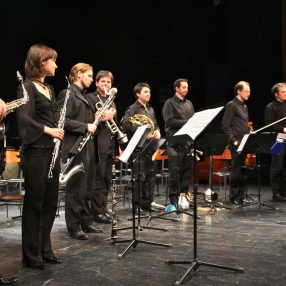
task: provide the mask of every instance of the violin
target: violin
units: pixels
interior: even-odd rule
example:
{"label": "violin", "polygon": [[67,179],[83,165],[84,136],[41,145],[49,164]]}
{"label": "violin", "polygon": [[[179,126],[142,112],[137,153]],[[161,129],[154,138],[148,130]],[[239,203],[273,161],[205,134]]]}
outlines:
{"label": "violin", "polygon": [[[245,165],[249,167],[254,167],[252,166],[256,165],[256,154],[254,153],[252,154],[247,154],[245,160]],[[250,120],[248,123],[249,130],[251,134],[253,131],[253,126],[252,126],[253,124]]]}

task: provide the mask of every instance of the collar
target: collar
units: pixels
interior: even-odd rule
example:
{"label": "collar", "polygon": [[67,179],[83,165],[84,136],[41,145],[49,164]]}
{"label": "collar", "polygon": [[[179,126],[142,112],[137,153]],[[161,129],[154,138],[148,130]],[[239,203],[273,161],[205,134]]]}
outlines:
{"label": "collar", "polygon": [[73,84],[82,95],[85,95],[86,91],[86,89],[81,89],[78,85],[74,84]]}
{"label": "collar", "polygon": [[186,102],[186,96],[182,101],[175,93],[174,97],[177,102]]}
{"label": "collar", "polygon": [[274,101],[276,104],[281,106],[286,104],[285,100],[284,102],[278,101],[276,98]]}
{"label": "collar", "polygon": [[237,104],[242,105],[246,104],[245,103],[243,100],[243,102],[241,101],[235,96],[234,100]]}
{"label": "collar", "polygon": [[[135,104],[137,107],[141,107],[145,109],[145,108],[137,99],[135,103]],[[148,109],[150,109],[150,105],[148,102],[146,105],[147,110]]]}

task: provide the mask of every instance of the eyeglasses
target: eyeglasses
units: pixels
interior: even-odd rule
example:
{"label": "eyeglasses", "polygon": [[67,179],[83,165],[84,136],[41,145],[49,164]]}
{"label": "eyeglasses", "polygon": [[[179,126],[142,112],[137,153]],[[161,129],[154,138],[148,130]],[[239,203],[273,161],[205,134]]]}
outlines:
{"label": "eyeglasses", "polygon": [[242,89],[241,91],[243,91],[249,93],[250,93],[250,90],[246,90]]}

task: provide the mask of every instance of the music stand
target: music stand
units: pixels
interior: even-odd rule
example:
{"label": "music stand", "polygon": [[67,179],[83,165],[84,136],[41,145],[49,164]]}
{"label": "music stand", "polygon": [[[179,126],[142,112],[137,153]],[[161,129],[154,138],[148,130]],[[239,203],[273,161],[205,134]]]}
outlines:
{"label": "music stand", "polygon": [[[210,166],[209,183],[209,187],[212,192],[213,188],[213,156],[216,155],[222,155],[222,154],[227,146],[231,137],[231,135],[223,134],[205,134],[202,138],[197,141],[197,149],[203,152],[204,157],[210,156]],[[212,209],[220,208],[233,209],[229,207],[213,205],[211,200],[209,204],[211,211],[210,213],[212,213]]]}
{"label": "music stand", "polygon": [[[149,132],[149,129],[146,129],[147,125],[145,125],[137,128],[137,129],[124,152],[119,159],[126,164],[131,155],[131,161],[128,162],[131,164],[132,173],[133,175],[134,163],[138,160],[140,160],[141,155],[148,151],[148,144],[143,150],[142,147],[145,141]],[[135,188],[134,179],[132,179],[132,219],[133,223],[132,227],[133,231],[133,235],[132,239],[128,240],[120,241],[115,241],[111,243],[115,243],[132,242],[128,246],[124,251],[124,252],[118,255],[119,259],[123,257],[132,246],[135,248],[140,243],[168,247],[174,247],[170,244],[164,244],[143,240],[138,239],[140,236],[141,227],[140,226],[140,194],[139,197],[139,202],[138,226],[136,227],[135,222]],[[135,159],[132,158],[132,153],[136,152]],[[136,228],[137,228],[137,236],[136,233]],[[144,152],[145,148],[147,150]],[[139,174],[140,177],[140,171]],[[140,161],[139,164],[140,166]]]}
{"label": "music stand", "polygon": [[238,206],[237,208],[240,208],[249,206],[254,205],[258,205],[258,207],[265,206],[275,210],[278,210],[278,208],[273,207],[262,202],[261,203],[260,185],[260,181],[261,177],[260,172],[261,165],[260,160],[260,154],[263,153],[269,153],[272,146],[276,139],[278,133],[274,133],[266,132],[264,133],[260,133],[250,134],[244,135],[243,140],[242,140],[240,145],[237,150],[238,153],[242,152],[245,153],[256,153],[257,162],[258,174],[258,202],[254,202],[243,205]]}
{"label": "music stand", "polygon": [[[197,167],[197,163],[196,156],[194,156],[194,183],[193,187],[194,191],[194,204],[193,208],[194,216],[193,214],[194,228],[194,259],[188,261],[184,260],[182,261],[178,261],[166,260],[165,263],[170,265],[171,264],[192,264],[188,269],[180,281],[176,281],[175,285],[181,285],[182,282],[193,269],[196,270],[201,266],[206,266],[214,268],[229,270],[238,272],[239,273],[244,273],[243,268],[236,268],[202,262],[197,259],[197,196],[198,184]],[[196,142],[195,140],[200,133],[204,130],[223,108],[224,107],[220,107],[211,110],[207,110],[196,113],[194,115],[175,135],[178,134],[177,136],[189,137],[189,141],[190,139],[194,140],[194,154],[196,154]],[[183,133],[188,135],[178,135]]]}

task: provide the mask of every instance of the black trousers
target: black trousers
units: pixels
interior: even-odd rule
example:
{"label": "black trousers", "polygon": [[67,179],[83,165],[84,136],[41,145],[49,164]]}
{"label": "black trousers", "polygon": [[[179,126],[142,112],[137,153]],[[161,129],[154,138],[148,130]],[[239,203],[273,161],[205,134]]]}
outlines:
{"label": "black trousers", "polygon": [[139,161],[139,157],[133,165],[133,169],[134,187],[134,200],[136,205],[138,205],[140,199],[140,205],[144,208],[150,208],[153,201],[154,190],[156,182],[155,174],[156,162],[151,160],[149,163],[148,157],[141,156]]}
{"label": "black trousers", "polygon": [[47,149],[30,148],[21,152],[21,165],[25,182],[25,192],[22,219],[22,259],[23,263],[42,262],[42,257],[53,257],[54,255],[51,244],[51,239],[50,235],[56,214],[58,197],[60,162],[58,157],[53,172],[53,177],[52,181],[48,183],[46,180],[50,163],[52,158],[53,148]]}
{"label": "black trousers", "polygon": [[108,154],[99,154],[100,162],[96,163],[96,175],[95,184],[92,196],[91,204],[92,214],[97,215],[103,214],[108,212],[107,206],[108,202],[108,194],[111,189],[112,181],[112,167],[115,163],[115,158],[116,154],[115,152],[115,148],[111,149]]}
{"label": "black trousers", "polygon": [[237,148],[236,146],[232,146],[228,149],[230,149],[232,157],[231,165],[230,178],[229,176],[230,183],[230,187],[229,196],[230,198],[243,195],[246,191],[247,172],[247,168],[241,168],[244,164],[246,156],[247,155],[242,153],[240,154],[236,153]]}
{"label": "black trousers", "polygon": [[[168,167],[170,176],[169,177],[169,191],[170,203],[175,204],[177,203],[177,196],[179,196],[178,192],[183,193],[188,193],[189,190],[190,180],[192,172],[192,162],[193,160],[191,155],[189,151],[185,151],[187,152],[181,153],[177,156],[169,156],[168,161]],[[178,171],[178,167],[179,165],[179,169]]]}
{"label": "black trousers", "polygon": [[284,145],[282,150],[279,155],[272,154],[271,157],[270,179],[271,186],[273,194],[277,194],[286,195],[286,158],[285,145]]}
{"label": "black trousers", "polygon": [[84,147],[81,152],[77,154],[72,163],[70,169],[78,164],[83,163],[85,172],[78,172],[73,175],[68,181],[66,185],[65,206],[65,215],[66,223],[68,231],[73,232],[79,231],[88,226],[91,226],[93,223],[93,218],[91,210],[90,203],[94,186],[95,178],[95,148],[93,140],[89,140]]}

